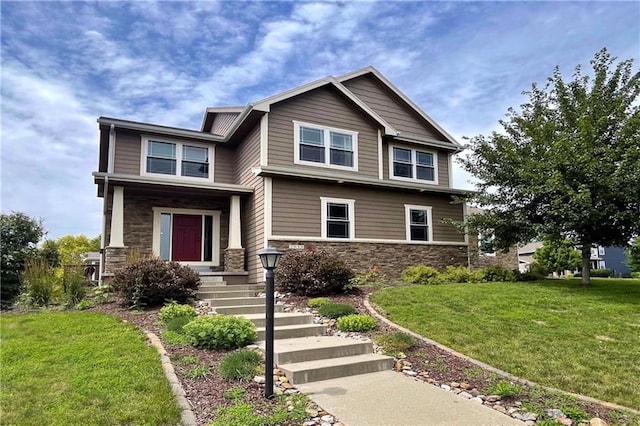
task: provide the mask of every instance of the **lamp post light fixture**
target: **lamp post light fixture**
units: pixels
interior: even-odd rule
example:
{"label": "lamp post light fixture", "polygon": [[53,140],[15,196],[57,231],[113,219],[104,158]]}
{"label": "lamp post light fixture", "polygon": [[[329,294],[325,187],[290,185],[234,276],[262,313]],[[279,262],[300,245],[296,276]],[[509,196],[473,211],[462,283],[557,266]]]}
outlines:
{"label": "lamp post light fixture", "polygon": [[266,271],[266,281],[265,285],[266,301],[265,349],[265,387],[264,394],[265,398],[270,398],[274,396],[273,381],[274,351],[274,271],[282,254],[274,248],[269,246],[258,253],[263,267]]}

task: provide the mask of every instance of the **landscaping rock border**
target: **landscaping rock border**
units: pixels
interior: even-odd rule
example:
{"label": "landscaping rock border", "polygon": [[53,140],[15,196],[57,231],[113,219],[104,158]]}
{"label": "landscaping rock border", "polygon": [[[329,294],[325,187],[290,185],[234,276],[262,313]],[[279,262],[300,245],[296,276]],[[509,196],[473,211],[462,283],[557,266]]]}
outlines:
{"label": "landscaping rock border", "polygon": [[583,401],[587,403],[598,404],[607,408],[624,410],[636,414],[640,414],[640,411],[613,403],[600,400],[590,397],[539,384],[530,380],[516,376],[458,352],[433,340],[420,335],[395,323],[378,313],[369,301],[368,293],[362,302],[371,315],[387,325],[414,337],[426,343],[434,346],[452,355],[459,357],[484,369],[507,379],[510,381],[528,386],[536,386],[551,392],[562,393]]}
{"label": "landscaping rock border", "polygon": [[181,424],[184,426],[197,426],[196,418],[186,397],[185,392],[175,372],[175,370],[167,353],[159,338],[153,333],[145,331],[147,338],[152,346],[155,347],[159,355],[164,373],[171,386],[171,389],[175,396],[178,405],[181,411]]}

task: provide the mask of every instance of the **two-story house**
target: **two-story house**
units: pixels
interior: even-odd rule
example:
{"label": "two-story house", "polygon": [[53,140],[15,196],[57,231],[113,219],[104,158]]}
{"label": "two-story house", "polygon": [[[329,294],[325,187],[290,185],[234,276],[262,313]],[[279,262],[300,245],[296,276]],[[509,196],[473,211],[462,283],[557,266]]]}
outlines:
{"label": "two-story house", "polygon": [[469,264],[468,240],[449,220],[462,221],[465,205],[451,202],[465,191],[452,188],[452,156],[462,147],[441,127],[374,68],[370,67],[337,77],[327,77],[242,107],[207,108],[199,131],[104,117],[99,117],[100,149],[98,172],[93,173],[99,196],[104,199],[103,249],[102,274],[107,276],[124,263],[127,251],[133,249],[225,276],[227,282],[259,283],[264,279],[257,253],[269,244],[283,251],[307,248],[323,248],[339,254],[354,270],[365,270],[377,264],[390,278],[398,277],[405,267],[421,263],[439,267]]}

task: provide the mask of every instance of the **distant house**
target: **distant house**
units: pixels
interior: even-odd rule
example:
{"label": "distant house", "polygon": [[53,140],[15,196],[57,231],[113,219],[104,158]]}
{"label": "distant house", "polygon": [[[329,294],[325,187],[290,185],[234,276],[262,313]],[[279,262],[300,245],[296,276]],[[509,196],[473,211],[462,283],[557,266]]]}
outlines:
{"label": "distant house", "polygon": [[466,206],[452,202],[467,191],[452,188],[452,156],[462,149],[454,138],[373,67],[369,67],[338,77],[330,76],[241,107],[207,107],[199,131],[105,117],[98,118],[100,147],[98,170],[93,173],[99,197],[104,200],[102,277],[108,277],[124,263],[129,250],[180,262],[208,274],[217,274],[230,283],[258,283],[264,279],[257,253],[269,244],[283,251],[316,248],[339,254],[352,268],[362,271],[376,265],[391,278],[398,277],[404,268],[421,262],[441,269],[448,265],[469,265],[470,261],[468,237],[450,222],[464,220]]}
{"label": "distant house", "polygon": [[[469,234],[469,265],[474,268],[483,268],[493,266],[499,266],[511,270],[519,269],[518,260],[518,251],[516,245],[506,252],[500,251],[496,251],[493,247],[493,235],[480,234],[474,235]],[[467,206],[467,215],[483,214],[483,209],[471,206]]]}
{"label": "distant house", "polygon": [[[625,249],[621,247],[613,247],[595,246],[591,248],[590,263],[592,270],[599,269],[609,269],[615,277],[629,276],[631,271],[629,267],[626,263],[626,256]],[[529,270],[529,265],[535,261],[533,255],[535,251],[543,246],[543,242],[532,242],[523,246],[518,249],[518,254],[519,268],[521,272],[525,272]]]}

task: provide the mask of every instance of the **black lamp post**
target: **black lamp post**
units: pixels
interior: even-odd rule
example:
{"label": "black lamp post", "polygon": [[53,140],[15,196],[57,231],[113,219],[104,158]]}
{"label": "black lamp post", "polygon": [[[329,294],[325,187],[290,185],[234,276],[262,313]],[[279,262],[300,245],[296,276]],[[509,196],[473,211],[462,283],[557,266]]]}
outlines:
{"label": "black lamp post", "polygon": [[265,388],[264,392],[265,398],[272,398],[274,393],[273,386],[274,344],[274,270],[277,266],[281,253],[274,248],[269,246],[261,251],[259,255],[262,265],[266,270],[266,286],[265,290],[266,296],[266,315],[265,338]]}

